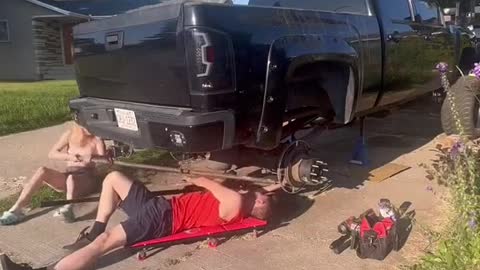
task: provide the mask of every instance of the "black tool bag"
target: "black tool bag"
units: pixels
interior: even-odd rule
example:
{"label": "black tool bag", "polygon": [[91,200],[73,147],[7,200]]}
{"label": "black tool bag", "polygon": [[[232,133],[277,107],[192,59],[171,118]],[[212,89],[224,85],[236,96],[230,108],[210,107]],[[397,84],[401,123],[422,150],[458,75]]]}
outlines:
{"label": "black tool bag", "polygon": [[398,236],[397,236],[395,222],[391,218],[387,218],[380,220],[376,220],[369,217],[363,219],[360,228],[357,249],[357,257],[364,259],[368,258],[372,259],[381,260],[385,259],[392,250],[396,249]]}

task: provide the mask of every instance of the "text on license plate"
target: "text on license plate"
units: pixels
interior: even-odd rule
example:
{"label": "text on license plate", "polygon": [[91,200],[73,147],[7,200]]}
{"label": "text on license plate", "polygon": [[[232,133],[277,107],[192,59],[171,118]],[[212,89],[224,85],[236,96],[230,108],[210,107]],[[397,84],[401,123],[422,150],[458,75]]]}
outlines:
{"label": "text on license plate", "polygon": [[135,113],[134,111],[122,109],[115,108],[114,110],[117,122],[119,128],[121,128],[134,131],[138,131],[138,127],[136,118]]}

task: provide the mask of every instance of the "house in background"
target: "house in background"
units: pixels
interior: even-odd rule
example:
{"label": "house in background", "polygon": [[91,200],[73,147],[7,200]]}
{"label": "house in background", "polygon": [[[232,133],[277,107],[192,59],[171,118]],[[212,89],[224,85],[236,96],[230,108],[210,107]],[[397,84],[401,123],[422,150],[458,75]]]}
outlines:
{"label": "house in background", "polygon": [[73,56],[73,44],[72,27],[76,24],[117,14],[146,5],[157,4],[161,0],[92,0],[74,1],[36,0],[0,0],[0,80],[27,81],[49,79],[74,79]]}

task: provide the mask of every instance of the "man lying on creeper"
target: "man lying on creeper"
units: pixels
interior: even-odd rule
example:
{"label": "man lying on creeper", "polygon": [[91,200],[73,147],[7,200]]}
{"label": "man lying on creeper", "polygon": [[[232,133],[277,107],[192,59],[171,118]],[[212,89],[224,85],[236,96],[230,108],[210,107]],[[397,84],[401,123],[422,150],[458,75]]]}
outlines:
{"label": "man lying on creeper", "polygon": [[[96,220],[89,233],[82,232],[75,243],[65,248],[75,252],[61,260],[56,264],[42,269],[73,270],[93,269],[98,259],[108,252],[122,246],[128,247],[136,243],[178,233],[193,228],[223,225],[237,222],[249,216],[265,220],[271,216],[271,198],[268,194],[282,187],[278,184],[272,185],[253,192],[241,193],[228,188],[217,182],[204,177],[196,178],[187,178],[186,180],[195,185],[206,189],[208,192],[191,192],[168,200],[160,196],[156,197],[144,186],[139,182],[131,179],[119,172],[112,172],[104,179]],[[126,212],[129,218],[110,230],[106,230],[107,222],[118,206]],[[0,260],[4,270],[21,270],[33,269],[29,267],[21,267],[10,261],[7,256],[3,255]]]}

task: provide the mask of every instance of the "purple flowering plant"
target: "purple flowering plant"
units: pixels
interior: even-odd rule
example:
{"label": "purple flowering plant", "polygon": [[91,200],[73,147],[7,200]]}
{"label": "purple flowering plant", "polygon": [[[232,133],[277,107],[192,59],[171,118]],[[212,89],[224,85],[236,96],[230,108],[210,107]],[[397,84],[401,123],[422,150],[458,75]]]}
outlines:
{"label": "purple flowering plant", "polygon": [[459,155],[463,154],[465,150],[465,144],[463,142],[459,141],[458,141],[451,147],[450,152],[449,154],[452,159],[456,159]]}
{"label": "purple flowering plant", "polygon": [[[435,158],[430,166],[424,166],[427,170],[427,179],[436,179],[439,184],[449,187],[454,208],[458,215],[457,220],[462,220],[465,227],[474,230],[479,229],[478,223],[480,219],[480,180],[480,144],[478,140],[471,140],[461,135],[457,137],[450,137],[451,143],[446,145],[438,144],[434,150],[436,153]],[[447,77],[449,66],[445,63],[439,63],[436,67],[439,72],[443,87],[447,94],[446,98],[449,98],[450,83]],[[467,76],[473,76],[480,80],[480,64],[477,63]],[[455,108],[452,108],[453,114],[455,118]]]}
{"label": "purple flowering plant", "polygon": [[[446,93],[446,98],[450,104],[453,119],[461,136],[449,136],[443,144],[439,144],[433,149],[436,153],[431,165],[422,165],[426,170],[428,179],[435,180],[441,185],[448,187],[449,195],[447,199],[450,205],[449,224],[447,230],[440,235],[439,242],[434,252],[429,253],[421,259],[421,263],[413,267],[414,270],[453,269],[480,269],[480,159],[480,145],[479,140],[472,140],[463,134],[462,121],[459,121],[458,114],[459,109],[454,106],[456,97],[452,94],[447,76],[449,69],[447,64],[439,63],[436,67],[439,72],[443,87]],[[480,64],[476,64],[467,76],[475,77],[480,80]],[[435,189],[429,185],[426,190],[431,192]]]}
{"label": "purple flowering plant", "polygon": [[480,79],[480,63],[475,63],[474,66],[475,67],[471,70],[469,75],[471,76],[475,76],[478,79]]}

